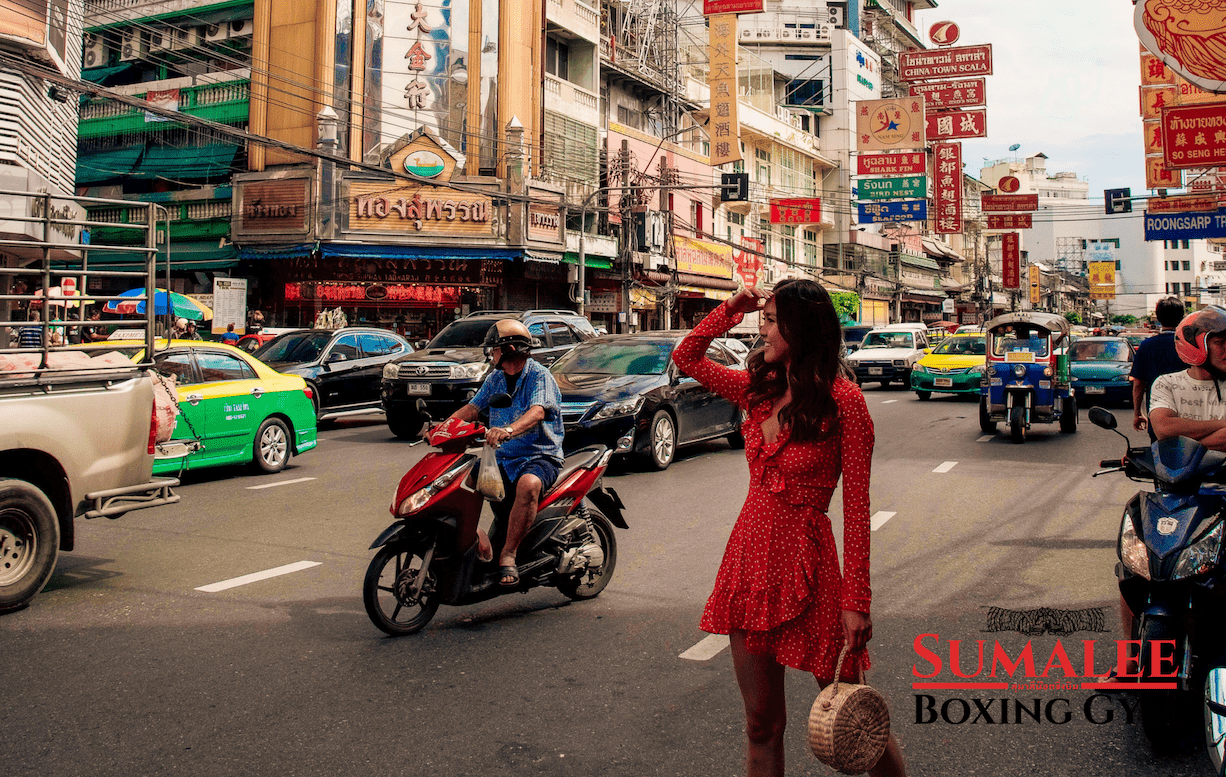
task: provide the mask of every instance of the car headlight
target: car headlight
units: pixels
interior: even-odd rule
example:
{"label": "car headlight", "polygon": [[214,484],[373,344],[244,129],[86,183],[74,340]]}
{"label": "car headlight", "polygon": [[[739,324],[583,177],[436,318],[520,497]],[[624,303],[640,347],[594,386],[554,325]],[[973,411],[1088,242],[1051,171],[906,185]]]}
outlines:
{"label": "car headlight", "polygon": [[463,460],[445,472],[433,481],[426,487],[418,490],[401,501],[397,509],[397,516],[409,515],[419,510],[424,506],[440,491],[449,485],[459,475],[467,471],[472,464],[472,460]]}
{"label": "car headlight", "polygon": [[1148,580],[1151,578],[1149,566],[1148,552],[1143,542],[1137,535],[1132,520],[1126,512],[1123,519],[1120,543],[1120,557],[1126,568]]}
{"label": "car headlight", "polygon": [[398,378],[399,372],[399,365],[394,362],[389,362],[383,367],[382,378],[388,380],[394,380]]}
{"label": "car headlight", "polygon": [[1195,576],[1203,573],[1211,569],[1216,565],[1221,545],[1223,525],[1220,521],[1206,536],[1179,554],[1171,579],[1176,580]]}
{"label": "car headlight", "polygon": [[1111,379],[1114,382],[1128,382],[1129,378],[1128,374],[1120,374]]}
{"label": "car headlight", "polygon": [[904,359],[894,359],[893,362],[893,366],[900,367],[904,367],[907,365],[907,361]]}
{"label": "car headlight", "polygon": [[1014,375],[1019,378],[1024,378],[1027,372],[1027,367],[1023,364],[1016,364],[1013,368]]}
{"label": "car headlight", "polygon": [[483,362],[473,362],[475,363],[456,364],[451,366],[450,371],[450,379],[477,379],[483,377],[488,365]]}
{"label": "car headlight", "polygon": [[967,373],[970,374],[980,374],[984,373],[986,369],[986,365],[976,365],[968,368]]}
{"label": "car headlight", "polygon": [[629,399],[607,403],[600,408],[593,417],[593,420],[600,420],[628,414],[636,414],[641,408],[645,400],[645,396],[639,396]]}
{"label": "car headlight", "polygon": [[997,374],[997,370],[995,366],[989,365],[985,365],[984,371],[987,375],[991,376]]}
{"label": "car headlight", "polygon": [[928,373],[928,369],[923,365],[921,363],[917,363],[914,367],[914,372],[920,373],[924,373],[924,374]]}

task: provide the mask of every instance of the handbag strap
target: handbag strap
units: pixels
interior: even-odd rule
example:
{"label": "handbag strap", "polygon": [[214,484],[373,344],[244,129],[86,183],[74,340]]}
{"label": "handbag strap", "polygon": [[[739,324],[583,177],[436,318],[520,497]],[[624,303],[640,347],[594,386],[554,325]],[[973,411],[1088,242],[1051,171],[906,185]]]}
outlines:
{"label": "handbag strap", "polygon": [[[833,681],[832,694],[838,694],[838,685],[840,681],[841,671],[844,660],[850,650],[848,644],[844,643],[840,652],[836,665],[836,669]],[[860,684],[864,684],[864,674],[862,665],[859,666],[858,675]]]}

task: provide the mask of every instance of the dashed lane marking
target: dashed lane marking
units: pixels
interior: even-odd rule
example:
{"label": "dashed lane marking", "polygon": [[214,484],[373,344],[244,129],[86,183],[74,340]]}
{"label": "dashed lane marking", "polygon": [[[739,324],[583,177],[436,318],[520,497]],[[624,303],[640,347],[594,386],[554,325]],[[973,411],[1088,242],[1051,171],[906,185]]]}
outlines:
{"label": "dashed lane marking", "polygon": [[893,399],[889,400],[885,400],[880,404],[887,404],[894,403],[898,401],[897,399]]}
{"label": "dashed lane marking", "polygon": [[896,515],[896,512],[890,511],[878,511],[871,516],[870,523],[870,527],[871,531],[875,531],[885,525],[890,519]]}
{"label": "dashed lane marking", "polygon": [[698,661],[707,661],[729,646],[729,639],[728,635],[711,634],[678,656],[683,659]]}
{"label": "dashed lane marking", "polygon": [[976,439],[977,442],[985,442],[993,440],[996,436],[993,434],[986,434]]}
{"label": "dashed lane marking", "polygon": [[315,480],[317,478],[311,477],[304,477],[300,478],[252,486],[247,487],[247,490],[257,490],[281,486],[293,484]]}
{"label": "dashed lane marking", "polygon": [[299,571],[321,565],[322,562],[308,561],[300,561],[294,563],[238,577],[212,584],[196,588],[195,590],[205,592],[217,592],[279,576]]}
{"label": "dashed lane marking", "polygon": [[946,461],[941,464],[932,471],[934,473],[947,473],[959,463],[955,461]]}

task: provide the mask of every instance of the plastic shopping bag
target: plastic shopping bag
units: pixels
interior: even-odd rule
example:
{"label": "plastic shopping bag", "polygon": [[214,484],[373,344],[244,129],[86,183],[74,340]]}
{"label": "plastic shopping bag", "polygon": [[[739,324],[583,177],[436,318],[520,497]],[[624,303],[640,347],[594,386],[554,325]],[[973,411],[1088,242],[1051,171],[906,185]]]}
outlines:
{"label": "plastic shopping bag", "polygon": [[488,444],[482,447],[479,465],[476,488],[487,500],[494,502],[502,501],[505,497],[503,481],[496,459],[496,449]]}

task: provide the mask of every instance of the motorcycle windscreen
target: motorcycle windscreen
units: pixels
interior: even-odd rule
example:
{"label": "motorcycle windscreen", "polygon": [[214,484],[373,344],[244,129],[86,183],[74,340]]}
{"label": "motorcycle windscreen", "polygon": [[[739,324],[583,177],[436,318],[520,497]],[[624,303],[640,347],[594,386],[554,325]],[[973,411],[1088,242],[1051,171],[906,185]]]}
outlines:
{"label": "motorcycle windscreen", "polygon": [[1226,460],[1226,454],[1208,449],[1195,440],[1185,437],[1175,437],[1156,441],[1151,447],[1157,477],[1164,482],[1173,485],[1194,481],[1204,480],[1218,474]]}
{"label": "motorcycle windscreen", "polygon": [[1218,520],[1218,514],[1223,508],[1222,500],[1217,498],[1165,492],[1146,492],[1141,505],[1140,530],[1152,557],[1157,557],[1150,563],[1157,579],[1168,579],[1179,553],[1204,536]]}

